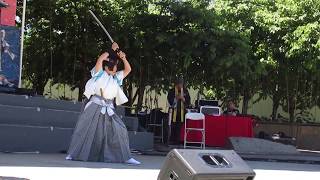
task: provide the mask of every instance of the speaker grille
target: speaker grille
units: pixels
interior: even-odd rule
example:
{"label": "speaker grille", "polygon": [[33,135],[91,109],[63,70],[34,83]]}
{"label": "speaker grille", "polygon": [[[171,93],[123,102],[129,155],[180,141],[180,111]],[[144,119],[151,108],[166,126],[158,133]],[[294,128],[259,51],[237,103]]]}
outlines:
{"label": "speaker grille", "polygon": [[231,164],[222,156],[218,154],[203,154],[205,155],[200,155],[202,160],[209,165],[216,167],[231,167]]}

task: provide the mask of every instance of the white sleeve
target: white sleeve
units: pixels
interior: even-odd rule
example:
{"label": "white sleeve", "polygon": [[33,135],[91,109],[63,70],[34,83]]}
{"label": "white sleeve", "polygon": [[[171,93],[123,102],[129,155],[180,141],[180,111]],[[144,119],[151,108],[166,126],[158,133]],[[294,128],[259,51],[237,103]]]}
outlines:
{"label": "white sleeve", "polygon": [[122,85],[124,77],[124,72],[122,71],[118,71],[115,75],[115,77],[120,87]]}
{"label": "white sleeve", "polygon": [[97,77],[103,73],[103,70],[101,69],[97,72],[96,73],[95,67],[91,69],[93,70],[90,71],[92,77]]}
{"label": "white sleeve", "polygon": [[92,78],[88,80],[85,86],[85,88],[84,95],[89,99],[93,94],[94,96],[95,92],[96,80],[100,78],[103,74],[104,71],[102,69],[97,72],[95,72],[95,67],[90,71]]}
{"label": "white sleeve", "polygon": [[88,80],[85,86],[84,96],[85,95],[89,100],[91,96],[95,94],[95,80],[92,78]]}
{"label": "white sleeve", "polygon": [[118,88],[116,98],[116,105],[121,105],[129,101],[128,100],[128,99],[121,88],[119,86]]}

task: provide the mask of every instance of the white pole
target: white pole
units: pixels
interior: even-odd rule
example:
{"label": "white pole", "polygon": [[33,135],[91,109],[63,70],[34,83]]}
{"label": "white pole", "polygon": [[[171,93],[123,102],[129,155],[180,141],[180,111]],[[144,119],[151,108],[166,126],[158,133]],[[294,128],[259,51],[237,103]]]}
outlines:
{"label": "white pole", "polygon": [[23,10],[22,17],[21,32],[21,42],[20,46],[21,44],[20,51],[20,67],[19,82],[19,86],[17,87],[21,88],[22,80],[21,81],[22,75],[22,67],[23,63],[22,65],[23,56],[24,40],[24,34],[25,22],[26,6],[26,2],[27,4],[26,0],[23,0]]}

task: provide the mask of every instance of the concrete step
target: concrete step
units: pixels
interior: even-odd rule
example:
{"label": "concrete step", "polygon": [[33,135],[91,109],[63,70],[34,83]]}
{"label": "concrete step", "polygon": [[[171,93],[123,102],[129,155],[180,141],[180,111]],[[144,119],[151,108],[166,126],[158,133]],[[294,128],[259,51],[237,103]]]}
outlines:
{"label": "concrete step", "polygon": [[23,95],[5,94],[1,94],[0,92],[0,104],[7,105],[15,106],[36,107],[40,107],[50,109],[74,111],[80,112],[82,105],[83,104],[79,102],[69,101],[51,99],[47,99],[41,96],[35,96],[35,97]]}
{"label": "concrete step", "polygon": [[[63,128],[40,126],[14,125],[0,124],[0,152],[30,152],[53,153],[57,153],[67,151],[69,146],[73,131],[73,128]],[[129,131],[128,134],[129,136],[130,148],[136,150],[142,151],[153,150],[153,134],[146,132],[137,132]]]}
{"label": "concrete step", "polygon": [[[53,153],[54,152],[66,151],[68,147],[74,127],[76,126],[82,104],[67,101],[51,100],[40,97],[32,97],[20,95],[0,94],[0,151],[36,151]],[[120,106],[118,110],[129,132],[130,146],[132,149],[139,150],[149,150],[153,148],[153,133],[143,132],[137,132],[139,123],[137,117],[125,117]]]}
{"label": "concrete step", "polygon": [[67,128],[74,128],[78,119],[80,112],[51,109],[42,108],[38,107],[24,107],[20,106],[2,105],[0,103],[0,124],[15,124],[19,125],[42,126],[49,126]]}
{"label": "concrete step", "polygon": [[62,152],[67,150],[72,136],[73,129],[69,128],[61,128],[33,126],[13,125],[6,125],[0,124],[0,151],[5,152],[32,152],[51,153],[55,153]]}

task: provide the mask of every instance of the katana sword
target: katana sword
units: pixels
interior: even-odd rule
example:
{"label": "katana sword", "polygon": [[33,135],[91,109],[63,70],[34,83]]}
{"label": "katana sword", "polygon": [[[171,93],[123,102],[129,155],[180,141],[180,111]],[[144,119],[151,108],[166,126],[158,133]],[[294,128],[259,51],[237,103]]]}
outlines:
{"label": "katana sword", "polygon": [[90,13],[96,21],[106,34],[111,42],[112,43],[114,43],[114,41],[104,26],[101,22],[93,12],[94,11],[89,10]]}

